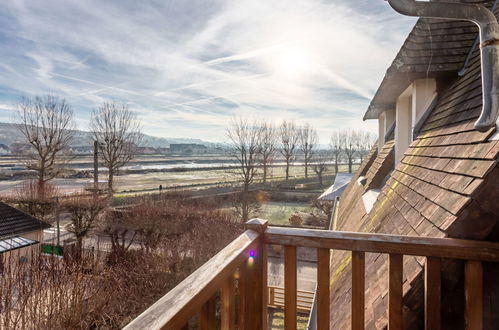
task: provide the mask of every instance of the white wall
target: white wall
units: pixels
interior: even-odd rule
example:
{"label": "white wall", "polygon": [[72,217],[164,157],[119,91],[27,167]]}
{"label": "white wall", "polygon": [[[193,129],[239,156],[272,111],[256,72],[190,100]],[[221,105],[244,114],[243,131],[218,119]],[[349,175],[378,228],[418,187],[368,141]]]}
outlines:
{"label": "white wall", "polygon": [[412,141],[412,109],[411,94],[407,95],[401,95],[398,99],[396,105],[396,117],[395,140],[395,163],[398,164],[403,157],[405,151],[408,147]]}
{"label": "white wall", "polygon": [[390,110],[386,110],[379,115],[378,120],[378,152],[383,147],[386,141],[385,140],[385,136],[388,131],[392,126],[396,119],[396,111],[397,110],[394,109]]}
{"label": "white wall", "polygon": [[414,131],[414,128],[419,121],[428,109],[431,104],[436,96],[436,80],[432,78],[430,79],[419,79],[414,81],[412,85],[412,131]]}

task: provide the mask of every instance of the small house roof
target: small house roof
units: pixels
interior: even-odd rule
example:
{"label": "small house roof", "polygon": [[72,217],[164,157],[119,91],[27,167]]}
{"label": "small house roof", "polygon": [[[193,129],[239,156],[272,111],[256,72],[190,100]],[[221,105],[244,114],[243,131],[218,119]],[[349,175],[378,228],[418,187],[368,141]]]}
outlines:
{"label": "small house roof", "polygon": [[34,217],[20,210],[10,206],[4,203],[0,202],[0,239],[20,235],[26,233],[44,229],[50,227],[49,224]]}

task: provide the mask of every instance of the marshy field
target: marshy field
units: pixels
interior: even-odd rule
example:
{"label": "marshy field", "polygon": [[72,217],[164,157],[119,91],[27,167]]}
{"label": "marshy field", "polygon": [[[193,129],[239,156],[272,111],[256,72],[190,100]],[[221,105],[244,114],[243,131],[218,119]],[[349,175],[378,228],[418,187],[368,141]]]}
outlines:
{"label": "marshy field", "polygon": [[[190,193],[199,197],[230,194],[236,191],[241,182],[235,170],[233,160],[225,155],[202,155],[182,156],[160,155],[142,155],[137,157],[119,172],[115,179],[115,199],[125,199],[132,196],[155,193],[164,192],[181,191]],[[288,225],[288,219],[294,214],[306,215],[313,211],[309,203],[332,183],[335,174],[333,165],[328,166],[323,174],[324,180],[322,187],[312,168],[308,170],[308,179],[305,179],[303,163],[295,162],[290,168],[290,176],[289,181],[285,182],[285,166],[281,160],[276,160],[273,166],[269,168],[267,183],[263,184],[261,174],[255,182],[258,188],[269,192],[270,200],[264,202],[258,212],[260,217],[267,219],[273,224]],[[66,170],[62,176],[54,179],[52,183],[63,193],[79,193],[93,185],[93,158],[89,155],[79,155],[67,159]],[[16,189],[21,183],[34,177],[34,173],[26,170],[23,159],[15,156],[1,156],[0,161],[0,195],[7,195]],[[99,167],[99,181],[101,185],[106,185],[107,173],[105,168]],[[340,165],[340,173],[348,170],[347,165]]]}

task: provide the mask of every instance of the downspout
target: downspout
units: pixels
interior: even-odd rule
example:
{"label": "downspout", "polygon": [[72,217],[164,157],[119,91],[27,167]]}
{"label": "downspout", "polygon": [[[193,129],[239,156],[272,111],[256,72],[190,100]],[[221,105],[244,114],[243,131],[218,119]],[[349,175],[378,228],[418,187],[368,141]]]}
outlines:
{"label": "downspout", "polygon": [[496,122],[499,115],[499,25],[495,16],[492,11],[481,5],[472,4],[441,2],[425,2],[413,0],[388,0],[391,7],[398,12],[404,15],[421,17],[469,21],[474,23],[479,27],[481,62],[482,92],[482,111],[474,126],[479,132],[484,132],[496,125]]}

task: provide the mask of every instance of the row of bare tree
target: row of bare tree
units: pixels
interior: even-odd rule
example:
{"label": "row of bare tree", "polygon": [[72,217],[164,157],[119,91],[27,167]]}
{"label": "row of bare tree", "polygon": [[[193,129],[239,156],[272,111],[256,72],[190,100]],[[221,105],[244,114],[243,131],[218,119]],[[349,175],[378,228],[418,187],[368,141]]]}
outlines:
{"label": "row of bare tree", "polygon": [[350,130],[343,130],[334,132],[331,138],[331,153],[318,149],[318,133],[309,123],[300,126],[293,122],[284,120],[281,124],[277,126],[267,121],[257,121],[240,118],[232,121],[227,128],[227,135],[230,154],[236,161],[237,165],[235,172],[240,178],[243,184],[241,192],[241,205],[246,205],[241,212],[244,221],[249,217],[250,201],[250,187],[259,176],[261,169],[263,183],[267,182],[270,167],[279,153],[285,161],[285,179],[288,180],[290,175],[290,168],[294,161],[301,155],[304,167],[304,176],[308,179],[308,171],[310,166],[317,175],[322,186],[322,175],[327,169],[327,165],[333,163],[335,168],[335,173],[339,172],[339,165],[342,158],[346,158],[349,168],[349,172],[352,172],[354,163],[357,155],[361,162],[375,140],[375,136],[369,132]]}
{"label": "row of bare tree", "polygon": [[[51,95],[28,98],[23,98],[17,105],[17,126],[31,148],[26,154],[26,168],[36,171],[39,193],[43,194],[45,183],[60,174],[67,162],[72,159],[66,154],[73,139],[75,124],[72,108],[66,100]],[[100,107],[92,112],[90,127],[93,139],[98,142],[101,161],[108,171],[108,190],[111,195],[113,189],[113,177],[117,170],[129,162],[136,152],[142,136],[140,124],[136,121],[136,116],[126,103],[110,102],[104,102]]]}
{"label": "row of bare tree", "polygon": [[277,155],[281,154],[286,164],[285,177],[288,181],[290,167],[297,157],[298,151],[303,154],[305,166],[305,177],[308,177],[308,168],[317,147],[318,137],[316,130],[308,123],[303,126],[297,126],[293,121],[284,121],[278,126],[266,121],[252,121],[240,118],[232,121],[227,129],[230,155],[234,157],[244,170],[240,171],[245,185],[251,184],[255,176],[257,169],[261,166],[263,173],[263,182],[267,182],[269,168],[275,160]]}

